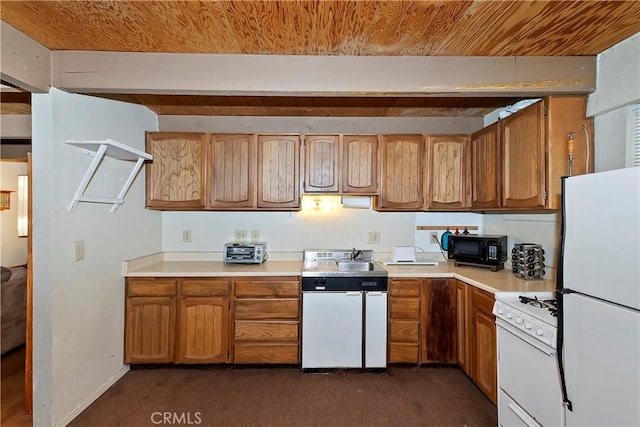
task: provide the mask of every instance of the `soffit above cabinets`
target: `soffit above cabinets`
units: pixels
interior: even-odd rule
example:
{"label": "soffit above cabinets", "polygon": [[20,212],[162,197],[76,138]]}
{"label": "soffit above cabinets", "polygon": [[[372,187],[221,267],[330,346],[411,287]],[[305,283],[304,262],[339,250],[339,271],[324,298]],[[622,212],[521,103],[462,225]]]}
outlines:
{"label": "soffit above cabinets", "polygon": [[[232,55],[301,55],[375,57],[501,57],[530,57],[594,56],[640,31],[640,1],[504,1],[482,0],[454,1],[370,1],[312,0],[304,1],[13,1],[2,3],[2,20],[53,51],[80,51],[225,54]],[[495,109],[509,105],[523,98],[520,94],[461,96],[417,93],[415,97],[408,94],[356,93],[352,96],[314,96],[286,96],[281,92],[260,96],[241,96],[230,91],[210,95],[175,93],[162,95],[152,91],[96,91],[92,95],[145,105],[159,115],[365,117],[481,117]],[[3,93],[0,113],[5,114],[30,114],[30,98],[11,99]],[[462,66],[451,74],[474,73],[473,66]]]}

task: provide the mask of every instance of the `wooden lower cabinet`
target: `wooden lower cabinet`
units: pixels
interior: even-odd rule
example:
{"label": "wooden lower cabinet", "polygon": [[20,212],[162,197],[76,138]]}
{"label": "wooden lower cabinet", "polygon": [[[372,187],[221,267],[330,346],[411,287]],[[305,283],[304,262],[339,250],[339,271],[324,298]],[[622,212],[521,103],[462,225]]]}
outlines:
{"label": "wooden lower cabinet", "polygon": [[228,342],[228,336],[229,302],[228,297],[181,297],[178,309],[179,314],[178,329],[178,344],[176,358],[176,363],[226,363],[229,357]]}
{"label": "wooden lower cabinet", "polygon": [[469,350],[468,340],[469,334],[468,305],[469,286],[456,278],[455,283],[456,319],[456,360],[459,365],[467,375],[470,375]]}
{"label": "wooden lower cabinet", "polygon": [[388,297],[388,363],[420,363],[420,302],[421,280],[410,278],[394,278],[389,280]]}
{"label": "wooden lower cabinet", "polygon": [[496,405],[497,399],[497,357],[495,317],[492,313],[494,298],[492,294],[475,287],[470,287],[469,296],[469,360],[471,377],[483,393]]}
{"label": "wooden lower cabinet", "polygon": [[235,280],[234,289],[233,363],[240,364],[298,364],[300,360],[300,282],[298,278],[285,277],[275,278],[248,278]]}
{"label": "wooden lower cabinet", "polygon": [[456,363],[456,310],[455,287],[452,279],[443,278],[441,279],[424,279],[422,283],[422,330],[423,334],[421,338],[422,346],[421,363]]}
{"label": "wooden lower cabinet", "polygon": [[172,279],[145,279],[128,279],[126,285],[125,332],[125,352],[124,359],[125,363],[168,363],[174,361],[176,312],[176,281]]}

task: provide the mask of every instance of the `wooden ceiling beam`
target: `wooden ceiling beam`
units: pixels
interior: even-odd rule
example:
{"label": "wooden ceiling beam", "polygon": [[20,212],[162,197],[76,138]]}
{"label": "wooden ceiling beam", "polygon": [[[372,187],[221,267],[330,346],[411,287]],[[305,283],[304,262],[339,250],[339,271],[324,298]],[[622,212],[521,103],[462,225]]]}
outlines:
{"label": "wooden ceiling beam", "polygon": [[20,88],[35,93],[47,93],[50,86],[50,71],[51,51],[41,44],[0,20],[1,57],[0,64],[0,79]]}
{"label": "wooden ceiling beam", "polygon": [[272,95],[289,96],[517,96],[529,97],[550,94],[573,93],[589,93],[595,90],[596,74],[596,57],[589,56],[575,57],[378,57],[323,56],[231,55],[136,53],[83,51],[56,51],[52,53],[53,86],[74,92],[225,95],[258,96]]}

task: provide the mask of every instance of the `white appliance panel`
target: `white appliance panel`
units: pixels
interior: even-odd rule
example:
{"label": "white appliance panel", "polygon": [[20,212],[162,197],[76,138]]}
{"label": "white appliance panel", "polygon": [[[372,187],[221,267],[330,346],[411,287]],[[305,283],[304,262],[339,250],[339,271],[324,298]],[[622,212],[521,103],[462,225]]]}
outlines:
{"label": "white appliance panel", "polygon": [[640,167],[635,167],[567,178],[565,186],[566,225],[565,230],[564,287],[589,295],[635,308],[640,310],[640,208]]}
{"label": "white appliance panel", "polygon": [[[516,327],[500,320],[497,329],[498,351],[498,381],[500,390],[508,394],[515,403],[516,408],[504,402],[499,402],[499,422],[504,425],[508,425],[507,420],[515,415],[522,420],[535,419],[539,424],[547,426],[558,426],[562,424],[562,415],[563,411],[561,390],[554,349],[526,335]],[[499,396],[500,400],[505,396]],[[522,414],[527,413],[528,417]]]}
{"label": "white appliance panel", "polygon": [[640,426],[640,312],[628,309],[576,294],[569,294],[564,296],[565,317],[564,321],[565,329],[564,345],[565,373],[568,395],[573,407],[573,411],[566,410],[566,426]]}
{"label": "white appliance panel", "polygon": [[498,425],[501,427],[540,427],[541,425],[522,408],[518,405],[516,401],[506,394],[501,388],[498,393],[498,410],[499,416]]}
{"label": "white appliance panel", "polygon": [[365,295],[365,323],[365,367],[370,368],[385,368],[387,359],[387,292],[366,292]]}
{"label": "white appliance panel", "polygon": [[361,292],[303,292],[302,297],[302,368],[356,368],[362,366],[362,311],[363,297]]}

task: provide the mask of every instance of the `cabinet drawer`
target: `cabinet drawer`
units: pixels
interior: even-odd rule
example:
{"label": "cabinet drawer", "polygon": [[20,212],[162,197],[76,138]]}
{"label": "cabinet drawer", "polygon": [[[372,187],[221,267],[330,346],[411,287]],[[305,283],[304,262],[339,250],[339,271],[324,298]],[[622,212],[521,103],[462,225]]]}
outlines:
{"label": "cabinet drawer", "polygon": [[297,343],[298,339],[298,328],[299,322],[295,321],[276,322],[254,321],[235,321],[235,328],[234,337],[236,341],[292,341]]}
{"label": "cabinet drawer", "polygon": [[395,342],[418,343],[419,337],[419,321],[403,320],[391,320],[389,323],[389,341]]}
{"label": "cabinet drawer", "polygon": [[235,297],[283,297],[298,298],[300,294],[300,282],[297,280],[290,280],[257,281],[235,281]]}
{"label": "cabinet drawer", "polygon": [[389,295],[391,296],[420,297],[420,280],[409,280],[405,281],[396,279],[391,281],[389,288]]}
{"label": "cabinet drawer", "polygon": [[494,303],[494,295],[475,287],[472,287],[472,304],[474,308],[479,310],[483,312],[488,315],[492,316],[492,311]]}
{"label": "cabinet drawer", "polygon": [[225,296],[229,295],[230,284],[228,280],[202,279],[184,279],[181,283],[181,290],[180,292],[182,296]]}
{"label": "cabinet drawer", "polygon": [[418,320],[420,312],[420,298],[389,298],[389,317],[392,319],[413,319]]}
{"label": "cabinet drawer", "polygon": [[299,348],[298,344],[236,344],[234,347],[234,363],[239,364],[299,364]]}
{"label": "cabinet drawer", "polygon": [[419,362],[419,344],[399,343],[394,343],[389,345],[389,352],[388,359],[389,363],[414,363],[414,364]]}
{"label": "cabinet drawer", "polygon": [[235,299],[235,319],[241,320],[282,319],[292,319],[299,320],[299,299],[281,299]]}
{"label": "cabinet drawer", "polygon": [[176,296],[176,285],[177,281],[173,279],[139,278],[134,279],[127,279],[127,296]]}

